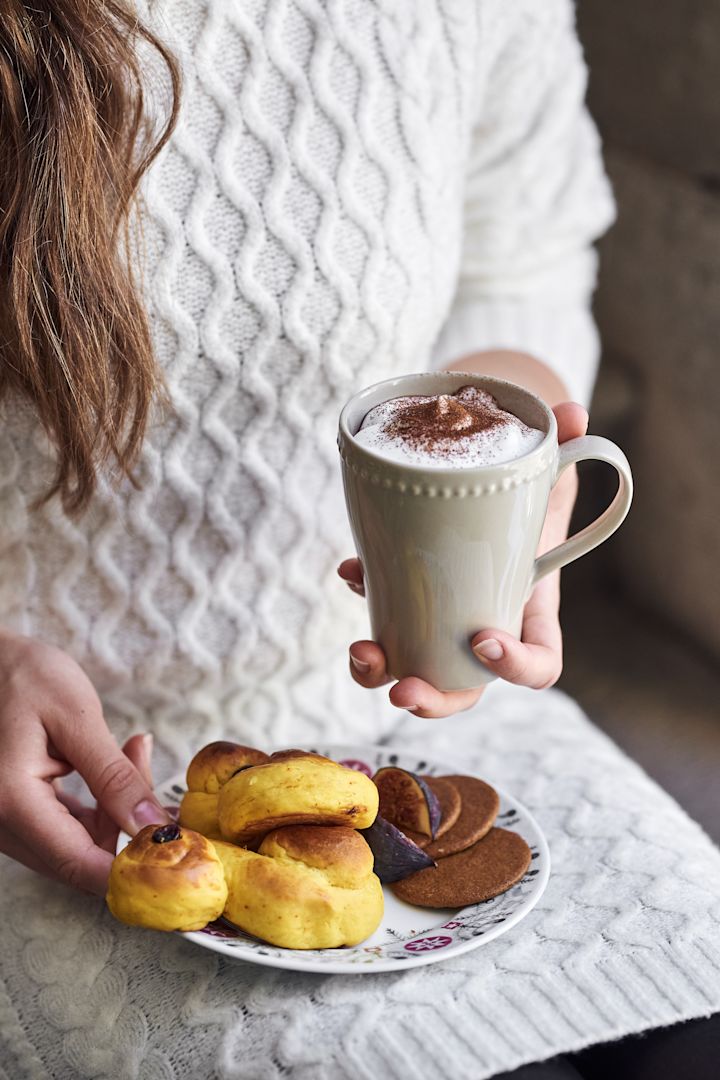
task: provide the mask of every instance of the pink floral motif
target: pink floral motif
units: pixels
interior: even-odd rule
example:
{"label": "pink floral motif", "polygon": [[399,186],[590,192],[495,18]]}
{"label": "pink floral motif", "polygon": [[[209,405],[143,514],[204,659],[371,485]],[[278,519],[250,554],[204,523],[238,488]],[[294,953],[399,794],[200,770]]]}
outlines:
{"label": "pink floral motif", "polygon": [[435,936],[425,938],[415,939],[404,945],[405,950],[415,953],[434,950],[445,947],[452,943],[452,938],[448,936]]}
{"label": "pink floral motif", "polygon": [[450,929],[455,929],[460,927],[464,924],[460,921],[456,920],[452,920],[444,924],[443,923],[441,928],[452,930]]}
{"label": "pink floral motif", "polygon": [[373,770],[363,761],[352,759],[346,759],[339,762],[338,764],[350,769],[363,773],[369,777],[373,777]]}
{"label": "pink floral motif", "polygon": [[218,922],[212,922],[199,932],[215,937],[228,939],[240,937],[240,932],[232,927]]}

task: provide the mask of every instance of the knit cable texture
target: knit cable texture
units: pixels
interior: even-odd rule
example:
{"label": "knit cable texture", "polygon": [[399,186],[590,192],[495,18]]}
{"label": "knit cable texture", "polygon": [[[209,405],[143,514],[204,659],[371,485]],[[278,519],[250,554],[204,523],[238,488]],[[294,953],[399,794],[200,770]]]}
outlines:
{"label": "knit cable texture", "polygon": [[[56,643],[79,659],[98,688],[114,731],[153,730],[161,779],[184,766],[197,746],[222,735],[261,745],[387,738],[399,721],[382,694],[359,690],[347,675],[347,643],[366,634],[362,603],[337,581],[333,568],[351,549],[340,489],[335,430],[340,407],[362,384],[426,367],[439,334],[451,353],[504,344],[536,352],[588,391],[596,345],[587,307],[595,266],[589,246],[612,215],[595,137],[580,102],[585,73],[574,36],[570,0],[436,0],[415,4],[383,0],[165,0],[150,5],[150,19],[181,59],[185,83],[181,125],[148,179],[144,238],[148,307],[174,408],[156,419],[139,466],[140,490],[103,481],[89,514],[70,522],[54,504],[31,509],[52,473],[52,450],[21,402],[6,408],[0,431],[0,617],[3,624]],[[479,1078],[527,1060],[717,1008],[717,855],[698,829],[558,694],[506,694],[501,687],[470,716],[429,726],[413,720],[400,735],[448,758],[508,786],[536,812],[551,842],[555,871],[543,903],[519,928],[474,954],[421,971],[359,978],[302,977],[226,963],[178,939],[121,928],[99,905],[4,864],[0,930],[2,1066],[7,1077],[104,1078],[433,1076]],[[162,94],[162,74],[149,66],[153,94]]]}
{"label": "knit cable texture", "polygon": [[[103,479],[92,508],[79,522],[66,519],[55,501],[36,512],[31,508],[52,474],[54,452],[21,402],[8,406],[0,432],[0,616],[4,625],[57,644],[80,660],[121,733],[148,725],[179,763],[193,747],[196,732],[243,726],[260,738],[294,739],[303,731],[323,734],[340,719],[346,735],[378,733],[371,708],[347,703],[344,645],[364,633],[361,606],[336,582],[335,565],[352,550],[342,503],[335,434],[340,407],[362,384],[428,366],[435,341],[446,354],[501,344],[524,348],[556,364],[580,396],[588,397],[597,348],[587,307],[595,269],[590,243],[606,226],[612,209],[595,136],[582,104],[585,76],[567,0],[505,4],[497,0],[404,4],[386,0],[257,0],[253,3],[166,1],[149,5],[152,24],[180,57],[185,80],[179,130],[148,178],[143,238],[146,289],[156,344],[173,408],[156,416],[139,468],[140,490]],[[163,72],[148,59],[151,104],[163,96]]]}
{"label": "knit cable texture", "polygon": [[222,959],[178,938],[119,926],[96,900],[78,897],[23,870],[3,867],[2,922],[3,970],[7,991],[0,1001],[8,1048],[3,1062],[9,1077],[97,1078],[102,1080],[183,1080],[187,1078],[273,1080],[288,1076],[304,1080],[407,1080],[480,1080],[521,1064],[646,1029],[712,1013],[720,1009],[720,856],[699,828],[561,694],[502,687],[490,689],[484,705],[451,724],[404,720],[391,741],[494,780],[526,802],[548,837],[553,863],[549,887],[535,910],[508,934],[458,959],[401,973],[342,976],[300,975]]}

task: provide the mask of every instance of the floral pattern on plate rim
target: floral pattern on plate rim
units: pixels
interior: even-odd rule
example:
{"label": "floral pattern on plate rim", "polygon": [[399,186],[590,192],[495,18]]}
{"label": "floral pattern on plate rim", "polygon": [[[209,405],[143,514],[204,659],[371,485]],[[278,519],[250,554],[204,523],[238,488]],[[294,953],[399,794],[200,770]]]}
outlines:
{"label": "floral pattern on plate rim", "polygon": [[[203,935],[214,938],[221,951],[229,955],[240,949],[244,959],[263,958],[265,963],[277,960],[280,965],[291,957],[313,964],[371,965],[380,961],[393,961],[393,968],[434,953],[433,960],[452,946],[471,942],[479,944],[482,937],[506,922],[522,908],[530,909],[528,901],[544,888],[548,867],[543,865],[543,853],[536,842],[537,828],[534,822],[525,822],[523,812],[505,798],[502,794],[497,824],[525,835],[532,852],[530,867],[519,883],[498,897],[469,906],[453,914],[452,918],[441,924],[432,924],[432,910],[417,909],[420,920],[425,915],[430,925],[420,926],[410,934],[401,935],[387,928],[393,940],[384,944],[364,945],[341,949],[289,950],[269,945],[249,935],[221,918],[204,929],[183,935],[202,944]],[[344,765],[371,776],[383,765],[396,765],[414,772],[430,775],[451,771],[452,767],[437,765],[433,762],[378,746],[364,748],[356,754],[351,748],[342,748],[346,756],[339,756],[335,747],[310,747],[312,751],[334,758]],[[179,805],[185,790],[183,785],[171,781],[158,792],[164,804]]]}

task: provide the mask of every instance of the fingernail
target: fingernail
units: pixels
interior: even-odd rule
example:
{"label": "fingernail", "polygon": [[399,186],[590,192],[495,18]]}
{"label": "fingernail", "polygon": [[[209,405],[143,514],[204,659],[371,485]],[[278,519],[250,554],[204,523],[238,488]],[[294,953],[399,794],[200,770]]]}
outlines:
{"label": "fingernail", "polygon": [[371,665],[367,662],[361,660],[357,658],[350,652],[350,658],[351,662],[359,674],[365,674],[369,672]]}
{"label": "fingernail", "polygon": [[138,829],[150,824],[164,824],[167,820],[167,813],[156,803],[151,800],[142,800],[134,809],[132,814],[133,820]]}
{"label": "fingernail", "polygon": [[363,587],[354,582],[343,579],[347,585],[349,589],[358,595],[364,595],[364,591]]}
{"label": "fingernail", "polygon": [[412,705],[414,706],[408,706],[404,707],[406,711],[408,711],[414,713],[418,711],[420,706],[416,705]]}
{"label": "fingernail", "polygon": [[504,653],[503,647],[499,641],[491,638],[483,641],[472,648],[476,656],[483,661],[498,661],[503,657]]}
{"label": "fingernail", "polygon": [[152,734],[145,734],[143,737],[143,747],[145,758],[149,766],[151,764],[154,742],[154,738]]}

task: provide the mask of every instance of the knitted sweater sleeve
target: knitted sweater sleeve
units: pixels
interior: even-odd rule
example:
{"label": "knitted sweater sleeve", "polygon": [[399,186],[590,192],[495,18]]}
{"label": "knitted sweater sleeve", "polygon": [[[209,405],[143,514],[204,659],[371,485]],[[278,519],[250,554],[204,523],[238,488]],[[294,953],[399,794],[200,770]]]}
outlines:
{"label": "knitted sweater sleeve", "polygon": [[589,307],[596,276],[596,255],[592,245],[614,219],[612,193],[603,168],[599,136],[584,104],[587,72],[575,28],[572,0],[519,0],[504,7],[506,18],[496,22],[503,31],[494,37],[492,26],[480,27],[480,49],[489,38],[491,55],[479,80],[476,113],[468,159],[464,208],[464,245],[457,290],[452,309],[437,344],[434,359],[438,367],[476,351],[491,348],[511,348],[536,355],[557,372],[576,401],[589,403],[599,356],[599,340]]}

